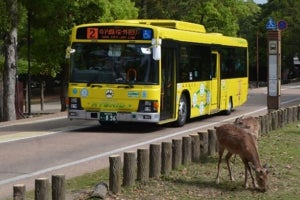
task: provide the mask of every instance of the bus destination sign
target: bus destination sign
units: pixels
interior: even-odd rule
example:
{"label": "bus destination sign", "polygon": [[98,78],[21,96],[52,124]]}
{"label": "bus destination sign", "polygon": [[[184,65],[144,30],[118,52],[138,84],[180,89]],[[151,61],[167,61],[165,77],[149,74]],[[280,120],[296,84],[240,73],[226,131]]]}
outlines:
{"label": "bus destination sign", "polygon": [[79,39],[87,39],[94,40],[105,39],[110,40],[108,39],[115,40],[151,40],[153,37],[153,30],[148,28],[132,27],[127,27],[103,26],[100,26],[96,27],[81,27],[77,29],[76,38]]}

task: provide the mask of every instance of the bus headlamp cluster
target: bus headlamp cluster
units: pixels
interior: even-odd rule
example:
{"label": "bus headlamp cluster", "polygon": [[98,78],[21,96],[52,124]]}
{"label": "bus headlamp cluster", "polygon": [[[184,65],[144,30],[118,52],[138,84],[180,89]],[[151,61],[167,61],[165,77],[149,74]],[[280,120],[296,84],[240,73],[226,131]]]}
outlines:
{"label": "bus headlamp cluster", "polygon": [[81,109],[81,105],[80,100],[81,99],[72,97],[70,98],[69,99],[69,109],[75,109],[73,110],[77,109]]}
{"label": "bus headlamp cluster", "polygon": [[141,100],[139,103],[139,110],[137,111],[142,112],[158,112],[158,101],[154,100],[156,101],[152,100]]}

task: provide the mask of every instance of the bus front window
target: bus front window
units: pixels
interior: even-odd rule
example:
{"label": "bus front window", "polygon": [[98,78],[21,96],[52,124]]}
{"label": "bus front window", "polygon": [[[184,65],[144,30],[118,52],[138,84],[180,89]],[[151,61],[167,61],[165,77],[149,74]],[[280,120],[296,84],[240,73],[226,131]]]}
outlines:
{"label": "bus front window", "polygon": [[71,62],[71,82],[84,83],[123,83],[125,84],[129,82],[132,84],[158,84],[158,61],[153,60],[151,50],[148,44],[117,44],[95,43],[75,43],[72,45]]}

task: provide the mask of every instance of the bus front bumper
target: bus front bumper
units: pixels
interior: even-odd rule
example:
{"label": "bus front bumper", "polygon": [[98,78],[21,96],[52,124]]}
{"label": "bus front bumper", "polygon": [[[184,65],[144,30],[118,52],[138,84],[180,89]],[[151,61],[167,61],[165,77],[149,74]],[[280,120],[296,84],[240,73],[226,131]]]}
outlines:
{"label": "bus front bumper", "polygon": [[160,113],[149,113],[133,112],[129,113],[119,112],[114,113],[117,114],[113,120],[100,120],[101,116],[100,117],[100,112],[93,111],[77,110],[69,110],[68,113],[68,118],[71,119],[75,119],[94,120],[102,121],[129,122],[143,122],[154,123],[158,123],[160,119],[159,114]]}

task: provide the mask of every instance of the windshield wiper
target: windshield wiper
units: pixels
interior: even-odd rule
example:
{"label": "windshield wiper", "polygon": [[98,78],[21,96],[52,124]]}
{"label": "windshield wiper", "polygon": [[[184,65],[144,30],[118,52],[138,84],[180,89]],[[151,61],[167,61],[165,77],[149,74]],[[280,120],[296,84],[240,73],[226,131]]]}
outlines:
{"label": "windshield wiper", "polygon": [[128,84],[126,85],[119,85],[118,88],[134,88],[134,86],[131,81],[126,80],[122,80],[125,82],[122,82]]}
{"label": "windshield wiper", "polygon": [[118,88],[134,88],[134,86],[130,83],[128,81],[127,85],[119,85]]}
{"label": "windshield wiper", "polygon": [[92,82],[88,82],[87,85],[87,87],[91,86],[92,87],[101,87],[103,86],[99,83]]}

